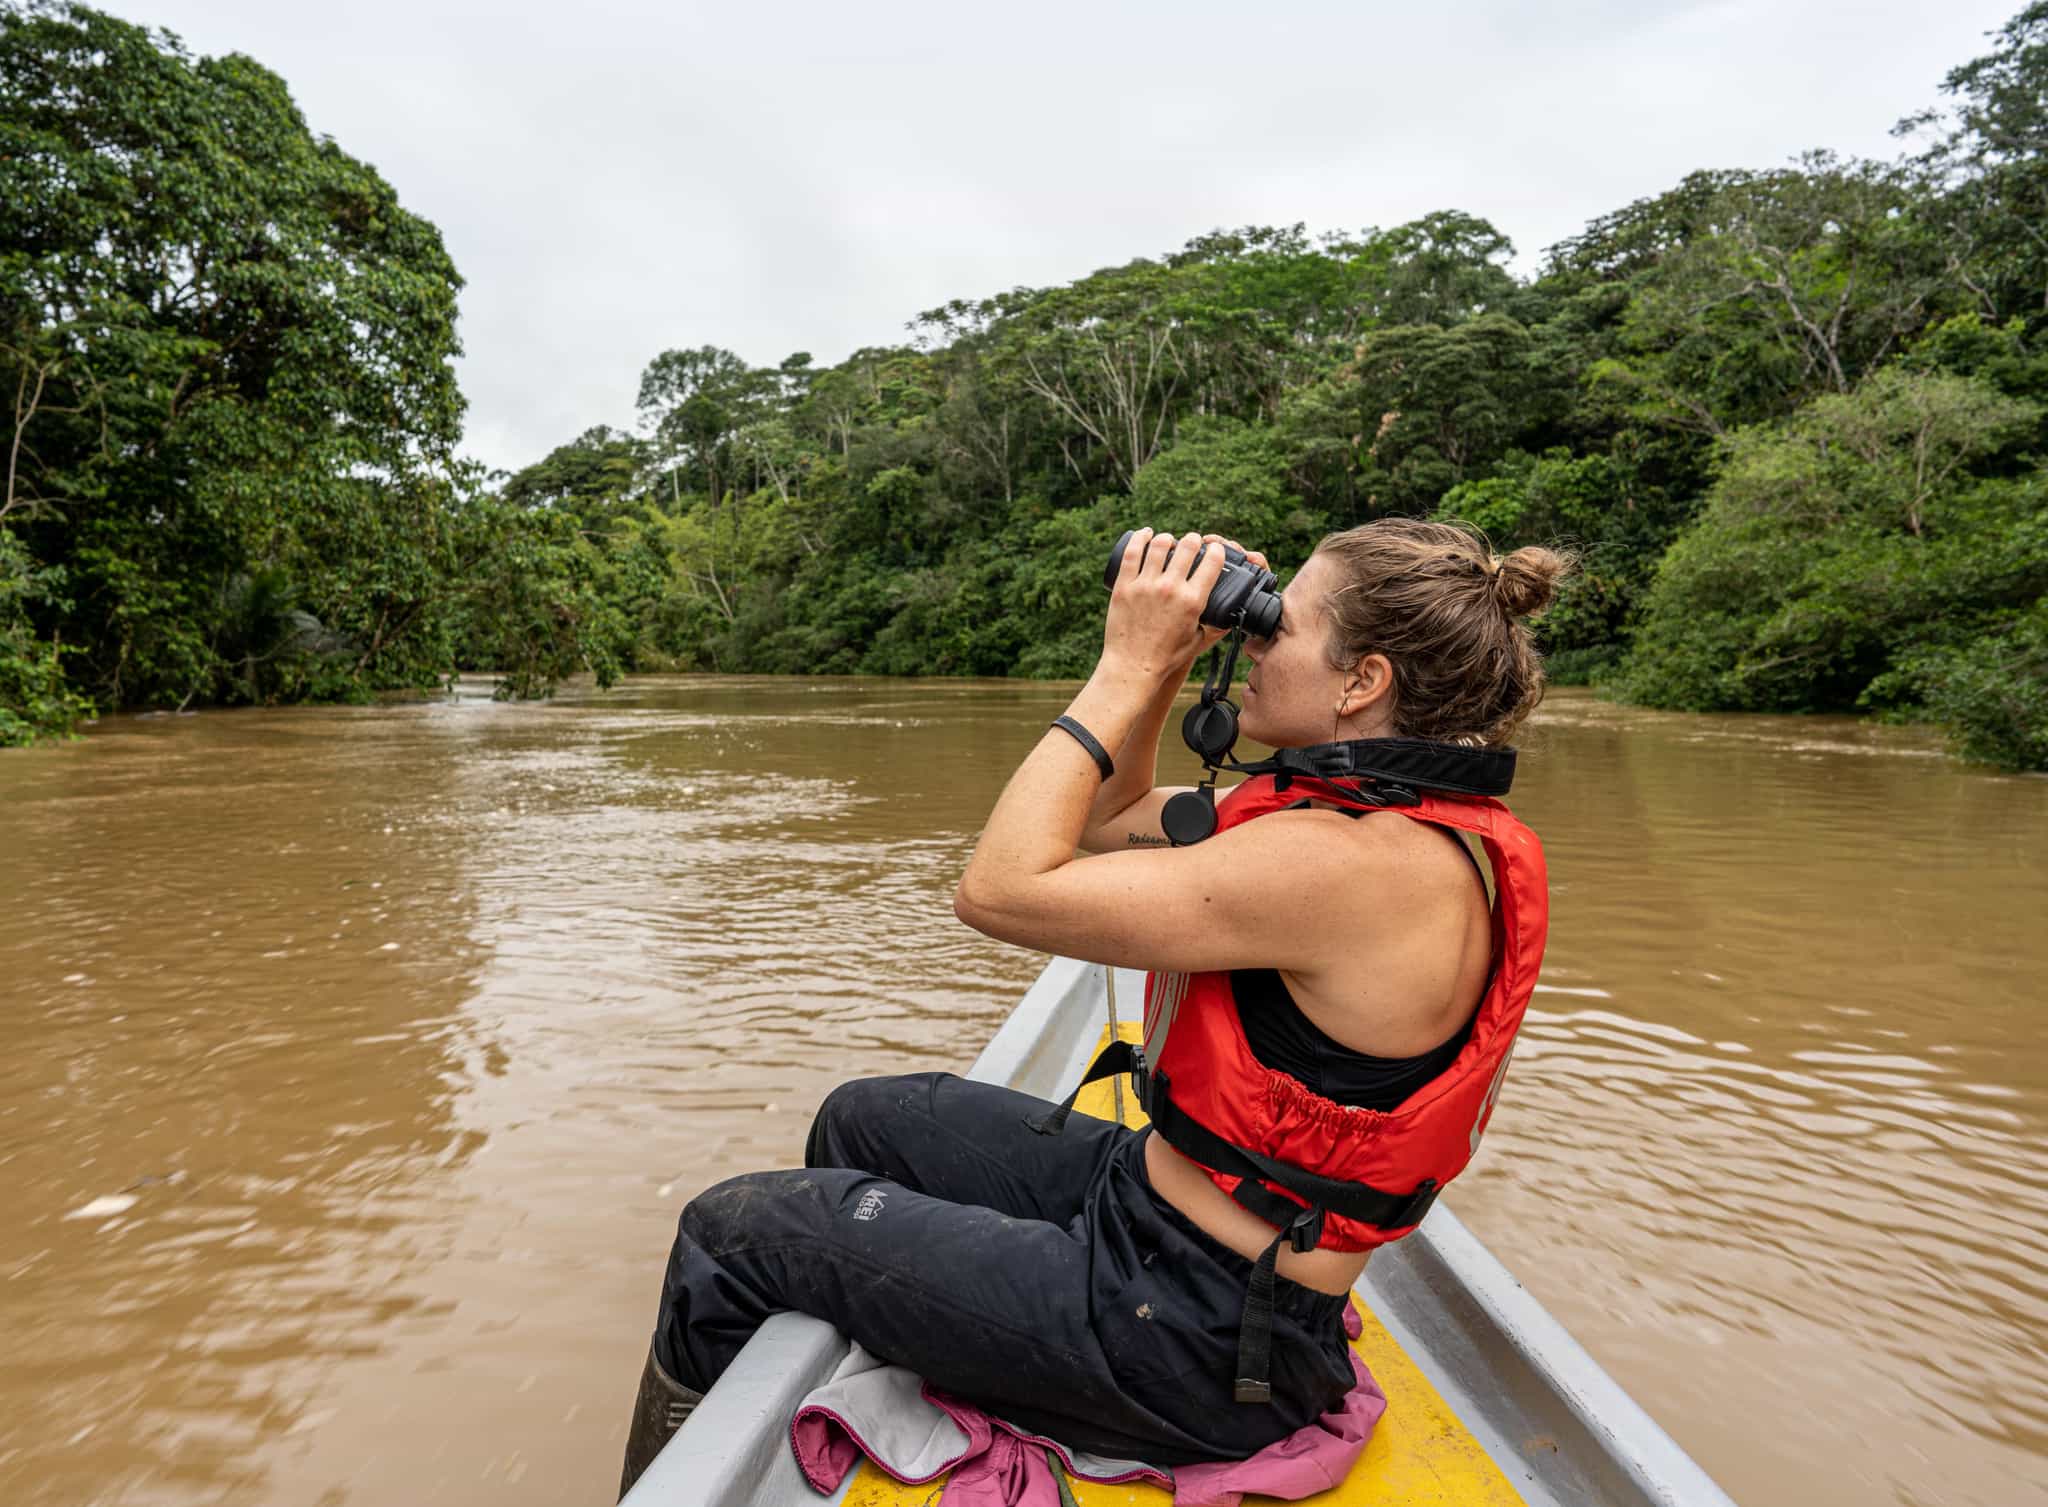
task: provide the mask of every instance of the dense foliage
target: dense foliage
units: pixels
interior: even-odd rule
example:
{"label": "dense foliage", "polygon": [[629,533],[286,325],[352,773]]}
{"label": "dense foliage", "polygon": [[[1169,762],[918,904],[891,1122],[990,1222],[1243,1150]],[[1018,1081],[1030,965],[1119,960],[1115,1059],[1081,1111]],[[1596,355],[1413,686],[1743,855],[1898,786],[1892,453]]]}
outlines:
{"label": "dense foliage", "polygon": [[482,491],[453,458],[463,405],[452,374],[458,278],[433,226],[405,211],[376,172],[309,132],[280,80],[245,58],[192,59],[171,40],[75,5],[0,5],[0,401],[5,403],[5,470],[0,492],[0,742],[66,726],[86,707],[344,696],[375,687],[430,684],[454,661],[470,619],[498,625],[505,610],[528,614],[514,671],[552,676],[585,657],[555,650],[580,603],[550,580],[544,607],[519,601],[532,555],[575,561],[574,547]]}
{"label": "dense foliage", "polygon": [[245,59],[204,60],[87,10],[0,4],[0,194],[36,213],[0,231],[0,377],[17,396],[0,563],[0,739],[108,704],[349,694],[481,664],[530,694],[572,669],[1082,675],[1098,642],[1104,546],[1129,524],[1220,529],[1297,562],[1323,531],[1392,512],[1467,517],[1502,546],[1567,539],[1585,564],[1541,626],[1554,669],[1654,704],[1705,709],[1864,709],[1939,720],[1972,757],[2048,768],[2048,42],[2048,0],[2029,5],[1945,83],[1946,105],[1901,123],[1908,154],[1885,164],[1815,154],[1780,170],[1711,170],[1597,220],[1519,280],[1496,228],[1459,211],[1355,235],[1247,227],[1072,282],[948,304],[914,320],[908,341],[822,368],[803,352],[764,368],[714,346],[661,351],[646,368],[631,429],[595,428],[514,476],[483,485],[450,458],[461,403],[448,376],[456,279],[432,229],[400,209],[376,174],[306,133],[280,83]]}

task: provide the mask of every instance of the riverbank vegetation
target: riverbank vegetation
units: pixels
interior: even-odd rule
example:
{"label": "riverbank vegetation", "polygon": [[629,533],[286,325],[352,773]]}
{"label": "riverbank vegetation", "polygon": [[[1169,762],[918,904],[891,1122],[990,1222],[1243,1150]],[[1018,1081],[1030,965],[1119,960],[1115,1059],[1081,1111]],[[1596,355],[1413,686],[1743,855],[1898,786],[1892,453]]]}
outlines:
{"label": "riverbank vegetation", "polygon": [[1711,710],[1856,710],[1939,721],[1968,756],[2048,768],[2048,4],[2036,0],[1945,81],[1941,106],[1901,123],[1899,157],[1704,171],[1595,221],[1517,278],[1507,238],[1478,215],[1447,210],[1392,229],[1312,235],[1300,226],[1234,229],[1063,285],[960,300],[916,317],[904,342],[821,367],[803,352],[764,368],[712,345],[654,353],[633,414],[574,438],[515,475],[486,477],[457,457],[456,274],[435,233],[370,169],[306,130],[282,82],[245,58],[193,59],[168,40],[75,6],[0,4],[0,199],[28,210],[0,227],[0,369],[12,446],[0,512],[0,742],[66,727],[92,707],[351,697],[485,666],[528,695],[579,669],[1071,676],[1087,673],[1098,640],[1105,547],[1128,524],[1216,529],[1297,561],[1323,531],[1391,513],[1471,519],[1502,548],[1567,538],[1586,563],[1541,627],[1555,671],[1655,705]]}

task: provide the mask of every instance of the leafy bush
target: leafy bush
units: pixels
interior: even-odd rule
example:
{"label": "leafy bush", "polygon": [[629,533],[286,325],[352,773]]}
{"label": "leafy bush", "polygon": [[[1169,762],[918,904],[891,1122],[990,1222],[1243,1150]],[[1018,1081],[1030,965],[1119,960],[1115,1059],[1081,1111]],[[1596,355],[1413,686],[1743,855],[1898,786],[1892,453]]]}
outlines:
{"label": "leafy bush", "polygon": [[0,525],[0,746],[17,746],[70,732],[79,720],[92,714],[91,704],[72,689],[65,677],[60,646],[37,636],[27,612],[32,603],[58,602],[57,593],[63,585],[61,571],[37,568],[12,533]]}
{"label": "leafy bush", "polygon": [[[1635,640],[1617,680],[1624,695],[1653,704],[1694,709],[1786,710],[1855,707],[1901,647],[1924,641],[1937,613],[1979,620],[2039,591],[2025,513],[2038,489],[1973,477],[1972,465],[1994,465],[2009,442],[2033,430],[2040,412],[1971,378],[1889,368],[1851,394],[1819,399],[1784,424],[1757,426],[1731,436],[1723,471],[1697,524],[1673,544],[1658,568]],[[2009,579],[1996,587],[1985,580],[1985,562],[2005,562]]]}
{"label": "leafy bush", "polygon": [[1980,379],[1899,367],[1876,375],[1853,394],[1819,400],[1788,423],[1738,432],[1701,520],[1664,557],[1618,683],[1625,695],[1654,704],[1702,709],[1872,708],[1928,716],[1943,724],[1972,756],[2039,766],[2040,692],[2026,677],[2040,673],[2040,601],[2048,586],[2048,477],[2015,461],[2010,446],[2033,433],[2042,416],[2037,406],[2004,396]]}
{"label": "leafy bush", "polygon": [[1953,747],[1963,757],[2012,768],[2048,770],[2048,597],[1961,647],[1929,647],[1902,654],[1896,680],[1910,689],[1927,715],[1947,730]]}

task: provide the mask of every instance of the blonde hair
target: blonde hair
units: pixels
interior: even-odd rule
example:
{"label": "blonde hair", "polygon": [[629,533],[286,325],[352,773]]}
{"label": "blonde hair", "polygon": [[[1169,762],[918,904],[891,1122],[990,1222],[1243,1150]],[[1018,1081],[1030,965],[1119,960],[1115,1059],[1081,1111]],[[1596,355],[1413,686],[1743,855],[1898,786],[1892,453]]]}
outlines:
{"label": "blonde hair", "polygon": [[1540,654],[1525,618],[1551,604],[1558,580],[1576,565],[1570,553],[1529,546],[1499,558],[1479,531],[1465,524],[1389,517],[1324,537],[1315,553],[1330,555],[1342,578],[1325,599],[1331,620],[1327,651],[1333,667],[1345,670],[1369,653],[1384,653],[1393,668],[1393,719],[1399,735],[1486,746],[1504,745],[1542,700],[1545,681]]}

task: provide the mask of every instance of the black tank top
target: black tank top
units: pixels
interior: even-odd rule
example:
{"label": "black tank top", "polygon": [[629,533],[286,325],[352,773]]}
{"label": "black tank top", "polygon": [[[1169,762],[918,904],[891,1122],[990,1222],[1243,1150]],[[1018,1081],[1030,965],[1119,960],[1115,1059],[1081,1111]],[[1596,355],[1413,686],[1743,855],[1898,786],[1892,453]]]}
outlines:
{"label": "black tank top", "polygon": [[1471,1017],[1444,1043],[1425,1053],[1409,1058],[1382,1058],[1358,1052],[1330,1038],[1303,1014],[1276,970],[1232,970],[1232,986],[1243,1031],[1255,1059],[1270,1069],[1288,1074],[1313,1092],[1339,1103],[1374,1110],[1390,1111],[1451,1064],[1471,1036]]}
{"label": "black tank top", "polygon": [[[1242,1029],[1253,1055],[1262,1065],[1295,1078],[1311,1091],[1340,1104],[1389,1112],[1454,1061],[1470,1036],[1477,1009],[1448,1040],[1428,1052],[1408,1058],[1382,1058],[1355,1051],[1329,1037],[1304,1016],[1276,969],[1245,969],[1231,972],[1232,988]],[[1458,833],[1442,828],[1477,870],[1477,861]],[[1366,813],[1345,811],[1355,817]]]}

